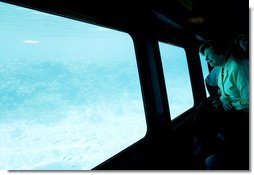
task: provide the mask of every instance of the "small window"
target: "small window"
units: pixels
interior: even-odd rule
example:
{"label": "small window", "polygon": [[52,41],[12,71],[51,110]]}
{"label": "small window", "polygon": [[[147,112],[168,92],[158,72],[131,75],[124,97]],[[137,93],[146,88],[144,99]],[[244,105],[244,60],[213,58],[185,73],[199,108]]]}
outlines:
{"label": "small window", "polygon": [[[200,54],[199,53],[201,64],[201,65],[203,73],[204,80],[205,82],[205,79],[209,73],[208,65],[206,59],[205,61],[205,56],[204,56]],[[209,93],[206,87],[206,95],[208,98],[209,95]]]}
{"label": "small window", "polygon": [[147,129],[138,73],[133,42],[128,34],[93,25],[16,6],[0,2],[0,49],[0,134],[0,169],[5,170],[89,170],[136,142],[145,136]]}
{"label": "small window", "polygon": [[159,45],[161,56],[164,75],[169,105],[171,117],[171,119],[173,119],[193,106],[194,102],[193,101],[193,97],[190,80],[189,73],[186,56],[185,51],[183,48],[168,44],[159,41]]}

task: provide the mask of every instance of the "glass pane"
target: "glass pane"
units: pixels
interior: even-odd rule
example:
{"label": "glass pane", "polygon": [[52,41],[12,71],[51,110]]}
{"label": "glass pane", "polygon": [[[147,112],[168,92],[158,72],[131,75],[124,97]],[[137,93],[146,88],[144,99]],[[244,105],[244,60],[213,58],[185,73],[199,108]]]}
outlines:
{"label": "glass pane", "polygon": [[[201,62],[201,65],[203,73],[204,80],[205,82],[205,79],[209,73],[208,66],[208,65],[205,59],[205,56],[201,54],[199,54]],[[208,98],[209,95],[209,93],[206,87],[206,95]]]}
{"label": "glass pane", "polygon": [[189,74],[186,57],[185,50],[182,48],[164,43],[160,42],[159,41],[159,46],[161,55],[162,63],[164,74],[165,79],[169,105],[171,115],[171,119],[173,119],[193,106],[194,102],[193,101],[193,97],[190,80]]}
{"label": "glass pane", "polygon": [[145,136],[146,130],[146,123],[133,43],[129,35],[124,33],[52,15],[11,5],[0,3],[0,49],[0,134],[0,169],[25,170],[87,170],[96,166]]}

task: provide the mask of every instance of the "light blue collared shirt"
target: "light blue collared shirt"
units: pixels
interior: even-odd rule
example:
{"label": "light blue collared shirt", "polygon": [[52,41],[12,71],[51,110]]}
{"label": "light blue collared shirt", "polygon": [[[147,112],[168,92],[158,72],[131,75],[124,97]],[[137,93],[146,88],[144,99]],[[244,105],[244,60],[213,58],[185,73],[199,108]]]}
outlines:
{"label": "light blue collared shirt", "polygon": [[249,60],[245,59],[243,60],[239,60],[232,57],[230,57],[225,65],[224,70],[224,75],[222,80],[222,75],[223,69],[219,72],[218,81],[218,85],[221,91],[221,95],[220,99],[222,102],[230,102],[235,109],[238,110],[242,110],[249,113]]}

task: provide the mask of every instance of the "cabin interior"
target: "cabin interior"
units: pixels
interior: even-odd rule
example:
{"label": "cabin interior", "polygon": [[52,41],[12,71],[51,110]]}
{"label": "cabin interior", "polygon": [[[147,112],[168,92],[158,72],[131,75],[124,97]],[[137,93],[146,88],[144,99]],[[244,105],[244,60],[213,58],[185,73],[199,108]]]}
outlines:
{"label": "cabin interior", "polygon": [[[145,137],[99,165],[93,168],[93,170],[205,170],[204,162],[200,162],[193,157],[193,127],[192,125],[195,107],[206,97],[205,87],[198,53],[198,45],[204,41],[221,37],[231,38],[241,33],[249,34],[249,5],[247,0],[117,0],[106,0],[102,1],[98,0],[86,1],[79,0],[63,1],[41,0],[1,0],[1,1],[37,10],[48,13],[113,29],[125,32],[132,36],[135,47],[145,111],[146,111],[147,133]],[[190,73],[194,102],[194,106],[182,114],[174,120],[170,120],[170,115],[167,97],[157,41],[161,41],[183,47],[186,51]],[[234,169],[249,170],[249,157],[243,157],[246,158],[239,163],[236,156],[233,161],[228,162],[229,166],[221,169],[225,169],[236,170]]]}

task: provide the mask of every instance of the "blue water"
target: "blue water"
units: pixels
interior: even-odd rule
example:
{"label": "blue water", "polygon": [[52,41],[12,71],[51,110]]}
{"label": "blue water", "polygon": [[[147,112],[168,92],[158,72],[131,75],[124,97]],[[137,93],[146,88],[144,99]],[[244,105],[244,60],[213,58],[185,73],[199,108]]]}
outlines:
{"label": "blue water", "polygon": [[145,116],[133,44],[129,35],[123,33],[84,23],[6,4],[0,2],[0,49],[0,134],[0,170],[89,170],[145,136],[146,130]]}

